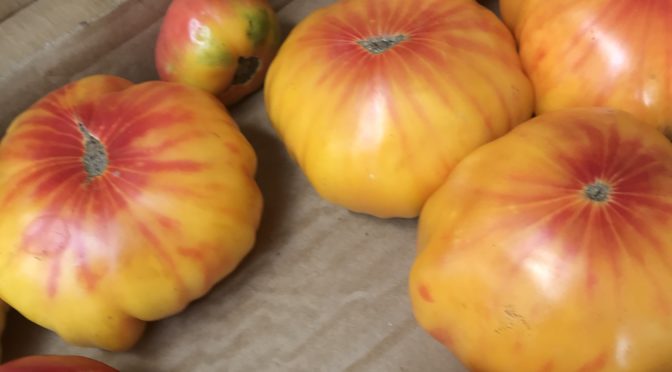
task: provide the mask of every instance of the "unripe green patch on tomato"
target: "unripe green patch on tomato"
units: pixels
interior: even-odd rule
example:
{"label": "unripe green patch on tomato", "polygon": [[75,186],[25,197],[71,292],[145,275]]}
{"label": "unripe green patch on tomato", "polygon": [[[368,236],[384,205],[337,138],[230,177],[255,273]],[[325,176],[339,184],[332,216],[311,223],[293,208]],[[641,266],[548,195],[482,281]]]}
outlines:
{"label": "unripe green patch on tomato", "polygon": [[248,23],[248,28],[247,35],[254,45],[256,47],[263,43],[266,39],[271,29],[271,20],[269,15],[265,9],[259,9],[244,13]]}
{"label": "unripe green patch on tomato", "polygon": [[207,45],[202,48],[199,53],[199,61],[204,64],[210,66],[228,66],[235,62],[232,54],[225,45],[217,44],[212,41],[210,41]]}

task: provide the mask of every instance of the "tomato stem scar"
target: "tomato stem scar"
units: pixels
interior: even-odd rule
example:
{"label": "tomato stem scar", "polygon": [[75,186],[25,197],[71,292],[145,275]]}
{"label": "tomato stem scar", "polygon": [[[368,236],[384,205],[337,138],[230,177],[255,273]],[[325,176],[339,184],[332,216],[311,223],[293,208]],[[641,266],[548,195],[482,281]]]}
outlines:
{"label": "tomato stem scar", "polygon": [[584,189],[584,195],[589,199],[596,202],[604,202],[608,200],[610,196],[611,189],[609,185],[601,181],[597,181],[593,183],[588,185]]}
{"label": "tomato stem scar", "polygon": [[392,35],[376,36],[365,39],[358,40],[357,43],[370,53],[373,54],[381,54],[397,45],[402,42],[408,39],[407,35],[400,34]]}
{"label": "tomato stem scar", "polygon": [[109,160],[107,152],[104,145],[80,122],[78,125],[79,129],[83,136],[84,144],[84,154],[82,158],[83,165],[88,177],[86,178],[89,180],[103,174],[107,168]]}
{"label": "tomato stem scar", "polygon": [[243,84],[247,82],[252,78],[259,68],[260,62],[257,57],[240,57],[238,60],[238,66],[236,70],[232,81],[232,85],[239,85]]}

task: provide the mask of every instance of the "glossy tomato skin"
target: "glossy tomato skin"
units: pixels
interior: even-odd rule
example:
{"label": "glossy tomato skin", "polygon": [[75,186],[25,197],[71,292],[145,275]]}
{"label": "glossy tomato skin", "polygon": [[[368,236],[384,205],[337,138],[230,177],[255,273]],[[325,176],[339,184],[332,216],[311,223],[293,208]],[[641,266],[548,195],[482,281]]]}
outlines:
{"label": "glossy tomato skin", "polygon": [[417,257],[410,275],[410,292],[414,313],[420,325],[475,371],[672,371],[672,232],[672,147],[663,135],[625,113],[604,108],[561,110],[536,117],[500,138],[471,153],[451,174],[444,185],[429,199],[420,216]]}
{"label": "glossy tomato skin", "polygon": [[511,34],[494,14],[474,1],[455,0],[387,1],[364,0],[336,2],[311,14],[295,27],[283,44],[267,75],[265,90],[266,105],[272,123],[289,151],[319,194],[326,199],[351,210],[381,217],[415,217],[428,196],[462,157],[480,145],[506,133],[512,127],[530,117],[532,110],[532,87],[522,71]]}
{"label": "glossy tomato skin", "polygon": [[672,0],[623,0],[619,1],[599,0],[574,1],[570,0],[500,0],[502,15],[514,32],[519,43],[521,60],[535,88],[537,113],[572,107],[595,106],[612,107],[630,112],[643,121],[659,129],[672,139],[672,54]]}
{"label": "glossy tomato skin", "polygon": [[0,365],[0,372],[119,372],[119,370],[99,361],[86,357],[74,355],[33,355],[13,360]]}
{"label": "glossy tomato skin", "polygon": [[[266,0],[173,0],[170,5],[162,22],[155,49],[155,64],[161,80],[179,82],[195,86],[217,95],[228,105],[234,104],[251,93],[259,89],[262,84],[270,63],[276,52],[280,41],[279,25],[274,10]],[[247,71],[253,75],[246,76]]]}
{"label": "glossy tomato skin", "polygon": [[[69,84],[47,95],[14,120],[0,144],[0,256],[0,297],[30,320],[54,331],[73,344],[116,350],[128,349],[142,334],[145,322],[176,314],[233,270],[253,245],[262,207],[261,194],[255,182],[256,155],[222,104],[210,94],[181,84],[154,81],[135,85],[126,80],[111,76],[92,76]],[[90,158],[91,151],[106,154],[107,163]]]}

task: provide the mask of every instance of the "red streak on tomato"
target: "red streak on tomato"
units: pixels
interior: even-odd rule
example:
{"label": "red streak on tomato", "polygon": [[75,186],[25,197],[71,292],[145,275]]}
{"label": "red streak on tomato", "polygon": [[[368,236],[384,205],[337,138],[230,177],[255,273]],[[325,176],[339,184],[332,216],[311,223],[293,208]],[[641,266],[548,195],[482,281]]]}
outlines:
{"label": "red streak on tomato", "polygon": [[429,290],[426,285],[421,285],[418,289],[418,291],[422,298],[426,301],[432,303],[430,302],[434,302],[434,300]]}
{"label": "red streak on tomato", "polygon": [[180,288],[179,293],[185,294],[184,288],[185,286],[180,274],[178,276],[177,267],[172,257],[169,252],[162,248],[163,246],[159,237],[151,230],[147,224],[141,221],[137,221],[138,229],[145,238],[149,242],[151,247],[165,266],[165,267],[169,269],[170,273],[174,275],[176,283]]}
{"label": "red streak on tomato", "polygon": [[551,372],[555,369],[554,365],[554,361],[550,360],[549,361],[545,363],[543,367],[538,371],[540,372]]}
{"label": "red streak on tomato", "polygon": [[202,248],[180,247],[176,250],[178,254],[183,257],[191,260],[197,263],[202,269],[203,279],[203,283],[210,283],[214,276],[213,270],[212,270],[206,257],[203,252],[207,251]]}
{"label": "red streak on tomato", "polygon": [[579,369],[578,372],[597,372],[603,370],[606,364],[607,360],[607,353],[603,353],[598,356],[592,360],[588,362]]}
{"label": "red streak on tomato", "polygon": [[454,341],[450,333],[445,329],[437,329],[439,328],[432,330],[428,333],[438,341],[443,344],[450,348],[452,348],[454,344]]}

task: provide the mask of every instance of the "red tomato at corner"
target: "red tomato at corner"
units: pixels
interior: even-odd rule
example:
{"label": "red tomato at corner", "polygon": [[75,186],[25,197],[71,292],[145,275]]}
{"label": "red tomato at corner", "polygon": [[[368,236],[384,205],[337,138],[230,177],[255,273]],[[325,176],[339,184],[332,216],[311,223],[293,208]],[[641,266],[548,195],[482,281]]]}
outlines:
{"label": "red tomato at corner", "polygon": [[87,357],[72,355],[37,355],[33,356],[29,356],[13,360],[0,365],[0,372],[120,372],[120,371],[104,363]]}

